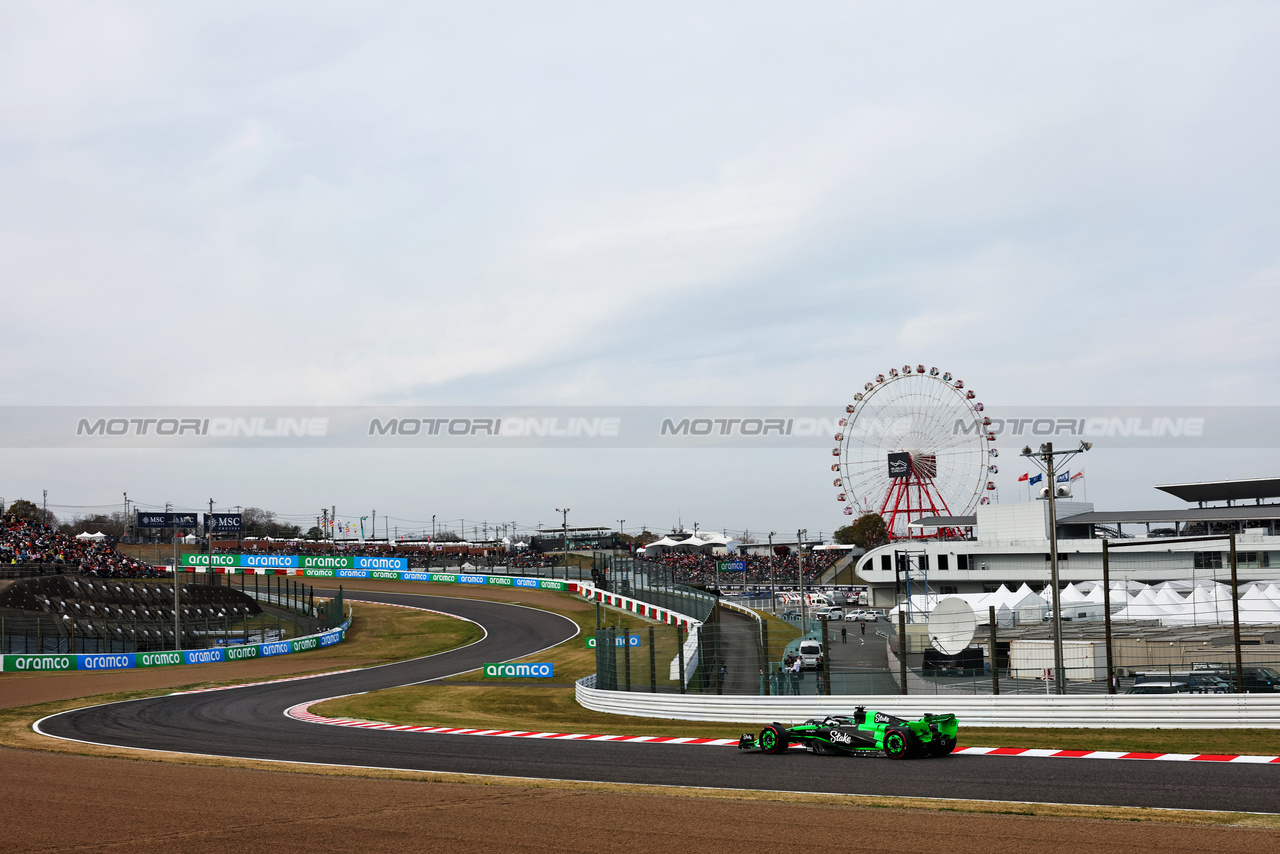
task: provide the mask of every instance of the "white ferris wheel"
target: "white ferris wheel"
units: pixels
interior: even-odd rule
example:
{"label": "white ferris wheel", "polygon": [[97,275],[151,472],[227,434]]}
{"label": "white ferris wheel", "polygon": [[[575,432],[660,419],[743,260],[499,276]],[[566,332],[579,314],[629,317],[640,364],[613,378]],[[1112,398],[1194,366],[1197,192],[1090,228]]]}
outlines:
{"label": "white ferris wheel", "polygon": [[989,500],[987,493],[996,489],[989,477],[997,472],[995,438],[974,392],[965,388],[964,382],[934,367],[903,365],[866,383],[846,409],[832,454],[837,458],[830,469],[838,475],[833,482],[846,515],[880,513],[892,539],[950,534],[947,528],[927,531],[907,525],[928,516],[957,516],[969,514]]}

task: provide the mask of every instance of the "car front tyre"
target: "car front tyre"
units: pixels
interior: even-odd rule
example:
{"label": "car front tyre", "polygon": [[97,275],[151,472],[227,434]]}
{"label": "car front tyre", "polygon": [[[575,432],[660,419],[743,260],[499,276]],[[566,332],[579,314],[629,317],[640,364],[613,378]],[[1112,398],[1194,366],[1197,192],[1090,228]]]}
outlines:
{"label": "car front tyre", "polygon": [[789,739],[788,734],[784,728],[774,724],[770,724],[761,731],[759,738],[760,748],[763,752],[776,755],[784,752],[788,749]]}

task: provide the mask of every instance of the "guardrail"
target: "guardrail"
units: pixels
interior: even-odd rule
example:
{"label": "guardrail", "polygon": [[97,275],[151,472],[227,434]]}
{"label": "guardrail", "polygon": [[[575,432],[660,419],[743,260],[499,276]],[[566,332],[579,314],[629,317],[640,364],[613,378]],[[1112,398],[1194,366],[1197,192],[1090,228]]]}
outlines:
{"label": "guardrail", "polygon": [[577,681],[575,691],[578,703],[587,709],[610,714],[670,719],[754,723],[795,721],[831,714],[850,714],[858,705],[912,719],[924,713],[956,713],[963,727],[1013,727],[1186,728],[1201,729],[1280,728],[1280,694],[1187,695],[991,696],[952,697],[883,695],[779,696],[639,693],[595,689],[592,677]]}
{"label": "guardrail", "polygon": [[248,660],[302,652],[334,645],[343,641],[353,619],[353,610],[346,620],[336,628],[320,633],[294,639],[225,647],[133,653],[8,654],[0,656],[0,671],[8,672],[90,671],[119,670],[191,664],[204,664]]}

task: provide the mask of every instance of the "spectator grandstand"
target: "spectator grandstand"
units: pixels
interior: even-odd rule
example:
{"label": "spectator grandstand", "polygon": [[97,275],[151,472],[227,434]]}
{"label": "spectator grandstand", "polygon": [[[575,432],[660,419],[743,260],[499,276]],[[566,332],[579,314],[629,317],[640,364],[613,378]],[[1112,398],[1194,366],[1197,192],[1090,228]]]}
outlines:
{"label": "spectator grandstand", "polygon": [[159,577],[163,574],[150,565],[117,553],[114,539],[95,540],[79,539],[60,532],[48,525],[10,513],[0,517],[0,565],[34,565],[56,572],[78,572],[82,575],[117,578],[146,578]]}
{"label": "spectator grandstand", "polygon": [[[691,585],[710,585],[716,580],[716,565],[718,561],[740,561],[746,564],[746,573],[720,573],[721,585],[744,585],[754,587],[769,585],[771,576],[777,585],[798,585],[796,555],[767,555],[743,554],[735,555],[670,552],[664,555],[646,559],[646,563],[657,565],[671,570],[676,583]],[[844,552],[824,551],[804,555],[804,578],[806,586],[814,584],[829,567],[844,556]]]}

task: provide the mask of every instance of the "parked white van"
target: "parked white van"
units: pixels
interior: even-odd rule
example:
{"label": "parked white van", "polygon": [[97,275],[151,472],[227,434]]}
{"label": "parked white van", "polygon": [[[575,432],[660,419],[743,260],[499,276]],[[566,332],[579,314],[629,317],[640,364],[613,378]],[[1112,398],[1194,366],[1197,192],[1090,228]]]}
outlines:
{"label": "parked white van", "polygon": [[802,669],[818,669],[821,665],[823,651],[821,642],[814,640],[802,640],[799,647],[799,655]]}

